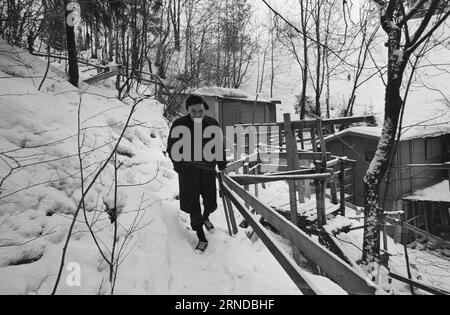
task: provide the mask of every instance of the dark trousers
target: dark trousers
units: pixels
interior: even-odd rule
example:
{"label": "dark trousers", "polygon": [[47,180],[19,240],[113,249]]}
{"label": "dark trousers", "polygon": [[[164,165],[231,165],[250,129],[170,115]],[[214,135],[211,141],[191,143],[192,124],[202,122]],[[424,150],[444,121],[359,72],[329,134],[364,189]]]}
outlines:
{"label": "dark trousers", "polygon": [[[216,175],[214,172],[196,168],[188,168],[179,173],[180,206],[180,209],[184,212],[190,214],[191,226],[194,231],[203,231],[203,225],[204,219],[208,218],[210,214],[217,210],[217,198]],[[203,202],[204,212],[202,216],[200,201],[200,196],[202,196]]]}

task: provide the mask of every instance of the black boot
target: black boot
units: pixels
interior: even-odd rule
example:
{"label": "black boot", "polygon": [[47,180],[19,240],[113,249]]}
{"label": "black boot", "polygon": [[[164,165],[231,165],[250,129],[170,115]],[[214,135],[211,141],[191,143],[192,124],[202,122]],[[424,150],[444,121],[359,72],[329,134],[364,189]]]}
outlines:
{"label": "black boot", "polygon": [[203,216],[203,223],[204,225],[208,231],[208,232],[213,233],[215,232],[215,228],[211,221],[209,220],[209,216],[210,214],[205,212]]}
{"label": "black boot", "polygon": [[200,254],[204,253],[208,245],[208,241],[207,240],[202,226],[201,228],[197,229],[197,235],[199,239],[199,242],[195,250],[196,253]]}

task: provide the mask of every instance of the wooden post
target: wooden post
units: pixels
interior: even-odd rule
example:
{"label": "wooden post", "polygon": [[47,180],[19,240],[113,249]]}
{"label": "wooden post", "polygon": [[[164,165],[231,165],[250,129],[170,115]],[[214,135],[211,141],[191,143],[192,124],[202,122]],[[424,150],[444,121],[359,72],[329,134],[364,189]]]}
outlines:
{"label": "wooden post", "polygon": [[250,154],[250,134],[248,133],[246,134],[245,135],[245,146],[244,151],[246,156],[249,156]]}
{"label": "wooden post", "polygon": [[[247,161],[246,161],[243,167],[243,171],[244,175],[249,175],[249,165]],[[249,185],[244,185],[244,189],[247,191],[251,190],[249,189]],[[246,204],[247,209],[248,208],[248,204]]]}
{"label": "wooden post", "polygon": [[330,182],[330,188],[331,200],[332,204],[337,205],[339,204],[337,196],[337,187],[336,183],[334,179],[331,179]]}
{"label": "wooden post", "polygon": [[340,172],[339,176],[340,188],[340,207],[341,215],[345,217],[346,213],[346,209],[345,190],[345,160],[344,162],[341,158],[340,163]]}
{"label": "wooden post", "polygon": [[233,205],[230,199],[229,198],[225,196],[225,200],[229,216],[233,234],[234,235],[238,234],[238,230],[236,221],[236,217],[235,217]]}
{"label": "wooden post", "polygon": [[316,134],[315,128],[311,128],[310,130],[311,136],[311,141],[313,152],[317,152]]}
{"label": "wooden post", "polygon": [[[292,126],[291,117],[289,113],[285,114],[284,115],[285,135],[286,143],[287,154],[288,170],[296,170],[296,156],[298,158],[297,145],[295,139],[294,131]],[[293,224],[297,225],[297,202],[296,193],[297,195],[296,182],[294,181],[289,181],[290,208],[291,214],[291,220]]]}
{"label": "wooden post", "polygon": [[326,143],[324,139],[323,132],[323,123],[321,119],[317,119],[317,130],[321,147],[322,158],[323,168],[322,172],[324,172],[326,170],[327,156],[327,152]]}
{"label": "wooden post", "polygon": [[[326,224],[326,214],[325,203],[326,183],[326,179],[322,180],[316,180],[316,199],[317,207],[318,227],[321,228]],[[322,173],[326,172],[327,161],[326,148],[326,144],[324,140],[322,127],[323,128],[322,120],[319,118],[316,122],[317,130],[319,138],[321,144],[322,160],[320,164],[317,164],[317,172]]]}
{"label": "wooden post", "polygon": [[[407,246],[408,241],[407,237],[405,238],[402,237],[402,240],[404,248],[404,252],[407,269],[408,279],[412,280],[411,265],[410,267],[409,256]],[[410,290],[412,295],[416,295],[415,294],[413,286],[410,286]],[[403,226],[404,218],[402,214],[401,217],[401,225],[403,231]],[[402,236],[404,236],[403,234],[402,232]]]}
{"label": "wooden post", "polygon": [[[426,204],[425,202],[421,202],[422,213],[424,220],[425,230],[428,232],[430,232],[430,229],[428,221],[427,213],[426,208]],[[432,206],[432,203],[429,204],[431,204],[431,208],[430,211],[432,212],[434,210]]]}
{"label": "wooden post", "polygon": [[[261,160],[260,154],[258,151],[257,158],[257,166],[254,170],[255,175],[260,175],[261,173],[261,165],[262,161]],[[255,186],[255,196],[258,197],[259,197],[259,187],[257,183]],[[263,187],[265,187],[264,185]]]}
{"label": "wooden post", "polygon": [[[245,175],[249,175],[249,164],[247,161],[245,164],[244,162],[243,169],[243,174]],[[249,187],[250,186],[246,185],[243,187],[247,190],[245,191],[249,191]]]}
{"label": "wooden post", "polygon": [[304,138],[304,132],[303,128],[300,128],[299,131],[300,136],[301,140],[301,149],[303,150],[305,149]]}
{"label": "wooden post", "polygon": [[283,146],[283,128],[279,128],[279,142],[280,152],[282,151],[281,149]]}
{"label": "wooden post", "polygon": [[[325,199],[326,179],[325,180],[317,179],[316,181],[315,179],[316,195],[317,217],[318,227],[319,229],[326,225]],[[319,172],[322,167],[319,163],[317,166],[317,171]]]}

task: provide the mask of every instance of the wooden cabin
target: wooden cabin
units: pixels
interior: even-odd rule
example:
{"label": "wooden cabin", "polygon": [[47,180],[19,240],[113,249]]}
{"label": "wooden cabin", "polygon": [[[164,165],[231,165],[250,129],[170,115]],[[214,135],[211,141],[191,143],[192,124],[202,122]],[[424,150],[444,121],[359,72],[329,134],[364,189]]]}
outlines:
{"label": "wooden cabin", "polygon": [[[210,107],[210,109],[206,114],[217,119],[224,132],[227,126],[233,126],[239,124],[266,123],[277,123],[276,108],[281,102],[262,97],[253,96],[236,89],[221,88],[213,87],[212,88],[205,87],[192,92],[192,94],[197,94],[203,97]],[[186,111],[183,100],[183,105],[179,112],[186,115]],[[188,94],[182,97],[187,98]]]}
{"label": "wooden cabin", "polygon": [[[442,216],[447,225],[449,213],[448,209],[449,203],[444,203],[428,198],[407,198],[420,190],[429,188],[438,184],[449,186],[446,192],[448,196],[442,196],[445,200],[450,199],[450,185],[441,182],[449,179],[449,169],[444,167],[410,167],[414,164],[438,164],[450,161],[450,133],[446,127],[439,132],[424,129],[420,132],[404,135],[401,139],[399,149],[394,159],[394,170],[391,177],[391,183],[387,192],[385,210],[405,210],[406,220],[419,216],[422,220],[413,222],[415,226],[430,230],[433,228],[430,222],[426,228],[426,216],[422,213],[429,212],[431,222],[431,211],[438,211],[437,216]],[[375,127],[353,127],[325,138],[328,151],[337,156],[346,156],[358,162],[355,171],[355,202],[357,206],[364,206],[364,189],[363,184],[365,174],[374,155],[381,135],[381,128]],[[384,198],[385,183],[381,184],[381,198]]]}

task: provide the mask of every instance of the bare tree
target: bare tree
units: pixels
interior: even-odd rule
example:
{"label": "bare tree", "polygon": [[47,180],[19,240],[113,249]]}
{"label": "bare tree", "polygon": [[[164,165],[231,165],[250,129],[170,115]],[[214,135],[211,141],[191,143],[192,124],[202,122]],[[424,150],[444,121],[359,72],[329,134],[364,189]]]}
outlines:
{"label": "bare tree", "polygon": [[405,70],[413,53],[423,45],[444,22],[450,14],[450,8],[444,5],[448,1],[434,0],[419,0],[409,4],[401,0],[372,0],[379,7],[380,23],[387,36],[388,59],[385,104],[385,118],[381,138],[376,152],[365,177],[364,187],[365,195],[365,219],[363,253],[363,263],[367,265],[378,261],[380,250],[380,223],[382,222],[384,210],[380,206],[380,185],[388,167],[393,151],[399,123],[400,113],[404,104],[401,93]]}
{"label": "bare tree", "polygon": [[182,1],[180,0],[169,0],[169,12],[175,39],[175,48],[177,51],[181,51],[181,25],[182,5]]}
{"label": "bare tree", "polygon": [[75,22],[72,17],[75,12],[76,8],[74,5],[69,3],[69,0],[65,0],[66,10],[65,9],[66,27],[66,35],[67,49],[69,61],[69,82],[76,87],[78,87],[79,76],[78,63],[77,51],[74,24]]}
{"label": "bare tree", "polygon": [[[378,69],[373,75],[369,75],[367,79],[363,79],[363,75],[368,71],[367,66],[368,60],[371,55],[372,46],[375,40],[379,30],[379,26],[371,29],[370,24],[371,10],[362,5],[359,11],[359,19],[358,24],[359,34],[358,39],[357,57],[356,66],[350,70],[349,77],[349,81],[353,81],[353,82],[348,101],[343,114],[344,117],[353,116],[354,112],[354,107],[356,100],[358,89],[375,75],[382,75]],[[346,127],[342,125],[341,130]]]}

